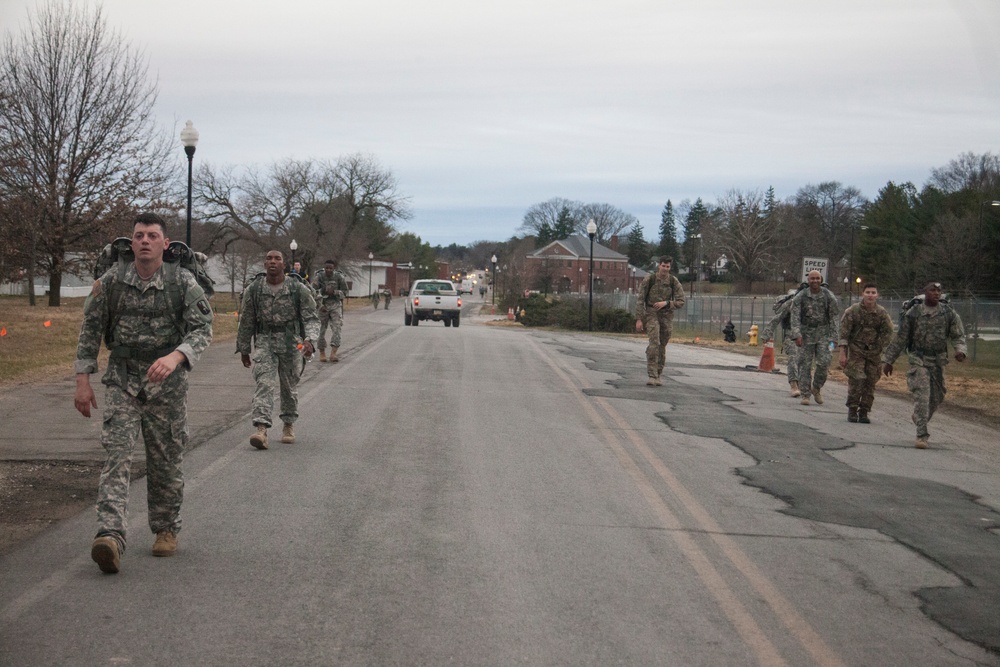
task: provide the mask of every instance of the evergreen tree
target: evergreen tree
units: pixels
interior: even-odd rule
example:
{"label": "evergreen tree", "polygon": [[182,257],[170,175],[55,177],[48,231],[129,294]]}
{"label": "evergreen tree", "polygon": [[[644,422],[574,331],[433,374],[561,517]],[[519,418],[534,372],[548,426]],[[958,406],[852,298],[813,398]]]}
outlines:
{"label": "evergreen tree", "polygon": [[636,223],[630,229],[626,239],[629,262],[634,266],[641,267],[645,262],[649,260],[649,254],[648,245],[643,235],[643,230],[640,224]]}
{"label": "evergreen tree", "polygon": [[576,222],[570,210],[567,206],[563,206],[558,215],[555,225],[552,229],[552,238],[549,240],[561,240],[567,238],[575,232]]}
{"label": "evergreen tree", "polygon": [[671,200],[668,199],[664,208],[661,214],[660,235],[657,251],[659,255],[668,255],[675,258],[679,256],[679,248],[677,240],[677,223],[676,218]]}
{"label": "evergreen tree", "polygon": [[536,248],[541,248],[547,245],[552,241],[555,240],[554,231],[552,227],[549,223],[545,222],[538,227],[535,243]]}
{"label": "evergreen tree", "polygon": [[768,219],[771,219],[774,215],[776,211],[777,205],[774,187],[770,186],[766,192],[764,199],[762,210],[763,216]]}

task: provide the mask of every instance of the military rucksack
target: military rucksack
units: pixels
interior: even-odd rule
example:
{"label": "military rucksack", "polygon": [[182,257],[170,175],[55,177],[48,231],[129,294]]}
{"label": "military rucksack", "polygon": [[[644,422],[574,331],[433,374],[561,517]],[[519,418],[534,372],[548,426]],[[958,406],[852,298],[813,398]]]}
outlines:
{"label": "military rucksack", "polygon": [[[196,253],[181,241],[173,241],[164,249],[163,258],[164,290],[175,327],[182,336],[185,330],[183,313],[185,308],[182,291],[177,279],[177,273],[180,267],[189,270],[194,276],[197,282],[204,292],[206,299],[214,295],[214,281],[208,274],[206,266],[208,257],[201,253]],[[120,316],[119,305],[125,291],[124,278],[128,265],[134,263],[135,258],[130,239],[126,237],[119,237],[103,248],[94,265],[94,279],[98,279],[113,267],[118,266],[117,275],[109,287],[109,312],[112,314],[104,340],[110,341],[110,334],[114,329]]]}
{"label": "military rucksack", "polygon": [[[794,292],[778,297],[773,306],[773,311],[776,315],[780,311],[784,304],[795,297],[799,292],[808,287],[808,283],[803,281]],[[788,310],[780,323],[785,330],[789,329],[791,325],[791,321],[790,310]]]}

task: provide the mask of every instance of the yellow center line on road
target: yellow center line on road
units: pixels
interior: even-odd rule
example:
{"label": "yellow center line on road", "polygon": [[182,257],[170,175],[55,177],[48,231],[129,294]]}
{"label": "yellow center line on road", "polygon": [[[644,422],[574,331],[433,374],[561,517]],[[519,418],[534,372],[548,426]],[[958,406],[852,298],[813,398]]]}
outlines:
{"label": "yellow center line on road", "polygon": [[698,576],[743,640],[755,654],[759,663],[765,665],[783,665],[787,663],[709,559],[706,553],[693,539],[636,461],[618,439],[623,433],[694,520],[699,531],[708,534],[724,555],[771,608],[780,621],[820,666],[841,667],[845,664],[750,558],[722,529],[720,525],[655,454],[642,435],[632,427],[607,399],[600,397],[588,397],[582,390],[590,387],[575,370],[561,367],[551,355],[534,340],[529,338],[535,351],[565,384],[571,388],[578,401],[610,449],[633,480],[652,510],[658,517]]}

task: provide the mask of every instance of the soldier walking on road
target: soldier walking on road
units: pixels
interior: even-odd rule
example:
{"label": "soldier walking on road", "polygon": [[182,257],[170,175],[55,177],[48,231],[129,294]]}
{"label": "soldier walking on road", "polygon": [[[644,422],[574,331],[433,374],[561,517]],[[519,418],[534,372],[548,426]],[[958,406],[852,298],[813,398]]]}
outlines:
{"label": "soldier walking on road", "polygon": [[[338,269],[336,260],[330,259],[324,263],[324,268],[315,281],[315,289],[319,296],[319,311],[320,325],[318,346],[320,353],[320,362],[339,362],[337,355],[341,342],[341,335],[343,323],[343,300],[349,288],[346,280],[343,275]],[[328,360],[325,352],[326,344],[326,332],[328,325],[330,329],[330,338],[331,352]]]}
{"label": "soldier walking on road", "polygon": [[782,350],[787,358],[787,374],[791,397],[799,397],[801,393],[799,387],[798,376],[799,348],[790,334],[791,328],[791,311],[793,299],[798,290],[791,289],[785,297],[781,297],[774,307],[775,316],[766,326],[762,334],[762,341],[774,341],[774,334],[777,327],[781,326],[783,339]]}
{"label": "soldier walking on road", "polygon": [[839,363],[848,379],[848,422],[870,424],[869,414],[873,404],[875,387],[881,375],[880,356],[893,338],[893,324],[886,310],[878,304],[878,289],[875,283],[870,282],[863,285],[861,301],[845,310],[840,324]]}
{"label": "soldier walking on road", "polygon": [[923,299],[919,300],[901,315],[899,330],[882,357],[882,371],[887,376],[891,376],[894,362],[903,351],[907,352],[909,367],[907,374],[907,385],[914,398],[914,410],[912,419],[917,429],[915,447],[921,449],[927,448],[929,438],[928,423],[943,400],[946,392],[943,369],[948,363],[948,341],[953,345],[955,361],[964,362],[967,351],[964,330],[960,316],[946,303],[942,301],[941,283],[932,282],[925,287]]}
{"label": "soldier walking on road", "polygon": [[[252,368],[256,387],[252,408],[252,420],[255,430],[249,441],[257,449],[268,449],[267,431],[273,424],[272,417],[276,384],[280,386],[280,418],[283,423],[282,443],[295,442],[293,426],[298,417],[296,388],[304,366],[303,354],[307,358],[315,352],[312,341],[317,339],[319,332],[319,320],[311,288],[294,275],[285,276],[282,271],[284,259],[280,251],[272,250],[267,252],[264,262],[265,272],[257,276],[246,289],[240,311],[237,341],[237,350],[245,367]],[[253,356],[251,360],[251,343],[253,343]]]}
{"label": "soldier walking on road", "polygon": [[[808,288],[801,291],[795,296],[791,310],[791,335],[799,349],[798,383],[802,396],[800,403],[808,406],[812,395],[818,405],[823,403],[821,390],[827,380],[828,370],[832,357],[831,347],[838,338],[840,307],[836,296],[822,284],[822,274],[818,271],[810,271],[807,277]],[[815,360],[815,374],[812,367]]]}
{"label": "soldier walking on road", "polygon": [[661,256],[659,260],[657,272],[648,274],[641,284],[638,291],[636,332],[647,332],[648,344],[646,350],[648,380],[646,384],[650,386],[662,386],[661,374],[665,364],[665,350],[672,333],[672,322],[674,311],[684,306],[685,298],[683,289],[678,279],[671,274],[672,258],[668,256]]}
{"label": "soldier walking on road", "polygon": [[98,404],[89,378],[98,368],[97,358],[102,336],[111,352],[102,382],[106,387],[101,441],[107,456],[99,481],[97,507],[99,529],[90,554],[104,573],[117,573],[126,548],[127,506],[131,467],[137,441],[141,432],[146,453],[148,523],[156,537],[152,551],[154,556],[173,556],[176,551],[184,484],[181,465],[187,440],[186,403],[189,371],[212,341],[213,312],[203,289],[191,272],[175,263],[165,265],[163,255],[169,244],[163,219],[153,213],[142,213],[134,220],[131,247],[135,261],[110,268],[96,280],[86,301],[74,368],[76,375],[75,408],[87,418]]}

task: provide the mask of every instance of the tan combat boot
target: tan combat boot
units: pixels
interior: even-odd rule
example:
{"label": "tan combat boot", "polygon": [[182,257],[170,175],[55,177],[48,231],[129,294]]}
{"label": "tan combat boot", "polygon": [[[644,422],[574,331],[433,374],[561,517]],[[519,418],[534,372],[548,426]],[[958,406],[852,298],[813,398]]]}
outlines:
{"label": "tan combat boot", "polygon": [[797,381],[794,380],[789,382],[790,392],[790,397],[799,397],[801,394]]}
{"label": "tan combat boot", "polygon": [[915,443],[915,447],[918,449],[928,449],[928,436],[921,436],[916,438]]}
{"label": "tan combat boot", "polygon": [[281,441],[282,443],[289,444],[294,443],[295,437],[293,429],[293,425],[289,423],[284,423]]}
{"label": "tan combat boot", "polygon": [[256,431],[250,438],[250,444],[257,449],[268,449],[267,435],[268,427],[262,424],[256,425]]}
{"label": "tan combat boot", "polygon": [[92,545],[92,550],[91,554],[92,558],[98,565],[102,572],[110,574],[118,573],[120,568],[120,553],[117,540],[112,537],[106,536],[96,538]]}
{"label": "tan combat boot", "polygon": [[328,359],[326,355],[325,350],[321,350],[320,352],[319,359],[320,362],[326,362],[329,360]]}
{"label": "tan combat boot", "polygon": [[648,386],[656,386],[656,378],[652,376],[650,376],[647,381],[646,384]]}
{"label": "tan combat boot", "polygon": [[152,550],[152,555],[158,557],[169,557],[175,555],[177,548],[177,540],[175,534],[169,531],[160,531],[157,535]]}
{"label": "tan combat boot", "polygon": [[333,363],[339,362],[339,358],[337,356],[338,347],[331,346],[330,362],[335,362]]}
{"label": "tan combat boot", "polygon": [[815,399],[816,404],[821,405],[824,403],[819,387],[814,386],[812,389],[813,398]]}

